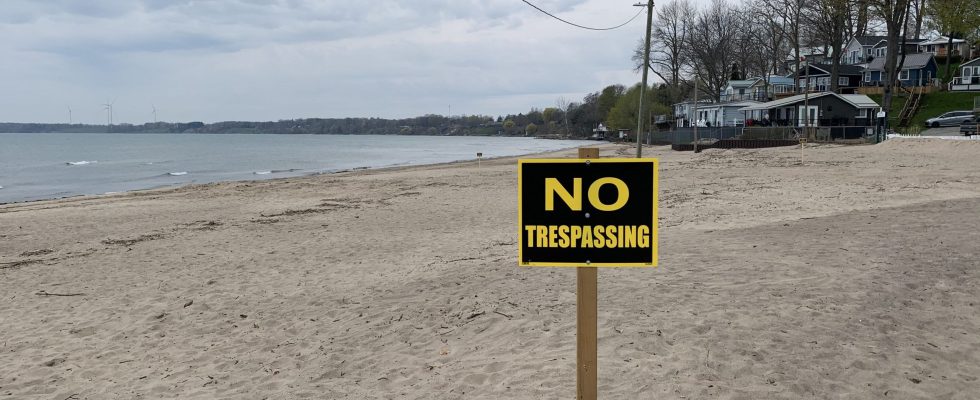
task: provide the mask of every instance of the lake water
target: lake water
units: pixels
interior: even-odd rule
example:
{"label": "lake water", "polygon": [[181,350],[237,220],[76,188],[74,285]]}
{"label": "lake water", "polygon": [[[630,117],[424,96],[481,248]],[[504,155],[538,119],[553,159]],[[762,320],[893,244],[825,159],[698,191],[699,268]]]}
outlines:
{"label": "lake water", "polygon": [[0,133],[0,203],[5,203],[220,181],[267,179],[337,171],[354,168],[428,164],[475,159],[478,151],[485,157],[512,156],[581,146],[590,142],[507,137],[331,135],[193,134],[118,134]]}

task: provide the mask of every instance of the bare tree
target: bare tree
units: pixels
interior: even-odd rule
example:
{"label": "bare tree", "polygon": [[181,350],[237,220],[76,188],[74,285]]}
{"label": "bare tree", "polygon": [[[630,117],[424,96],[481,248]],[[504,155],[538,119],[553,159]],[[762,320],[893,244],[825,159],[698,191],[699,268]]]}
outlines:
{"label": "bare tree", "polygon": [[731,67],[736,60],[736,53],[742,51],[737,46],[737,34],[740,27],[740,19],[734,7],[724,0],[714,0],[710,6],[697,15],[685,38],[687,58],[694,73],[694,79],[698,79],[701,84],[699,91],[708,97],[716,100],[720,99],[721,91],[729,80]]}
{"label": "bare tree", "polygon": [[[683,73],[687,60],[684,48],[684,40],[688,22],[692,20],[696,11],[689,0],[671,0],[659,6],[656,15],[656,21],[653,25],[649,62],[649,69],[669,86],[671,101],[679,101],[680,92],[679,88],[683,81]],[[632,58],[636,70],[639,71],[643,62],[643,41],[640,40]]]}
{"label": "bare tree", "polygon": [[565,135],[569,135],[569,122],[568,124],[569,117],[568,117],[572,104],[573,104],[570,100],[563,96],[561,96],[556,99],[556,107],[560,112],[563,120]]}
{"label": "bare tree", "polygon": [[831,90],[836,92],[839,88],[838,77],[839,77],[840,55],[844,43],[848,34],[848,12],[850,5],[848,0],[813,0],[808,6],[805,13],[805,21],[812,31],[814,39],[828,47],[830,52],[833,56],[831,64]]}
{"label": "bare tree", "polygon": [[868,34],[868,16],[869,18],[868,9],[868,0],[854,0],[850,9],[852,17],[848,21],[853,21],[853,25],[850,31],[851,35],[856,36],[864,36]]}
{"label": "bare tree", "polygon": [[893,91],[898,68],[899,46],[899,41],[903,36],[903,28],[905,28],[910,6],[910,0],[867,0],[877,14],[885,24],[887,32],[887,42],[884,78],[883,108],[887,111],[891,109]]}
{"label": "bare tree", "polygon": [[927,0],[911,0],[911,11],[915,12],[914,18],[912,21],[914,24],[914,33],[913,38],[918,40],[921,36],[925,13],[926,15]]}
{"label": "bare tree", "polygon": [[760,0],[760,4],[768,8],[779,19],[785,33],[785,37],[791,50],[791,54],[795,56],[794,66],[795,82],[799,82],[801,56],[803,52],[801,48],[805,42],[805,36],[806,32],[803,28],[803,15],[807,2],[804,0]]}

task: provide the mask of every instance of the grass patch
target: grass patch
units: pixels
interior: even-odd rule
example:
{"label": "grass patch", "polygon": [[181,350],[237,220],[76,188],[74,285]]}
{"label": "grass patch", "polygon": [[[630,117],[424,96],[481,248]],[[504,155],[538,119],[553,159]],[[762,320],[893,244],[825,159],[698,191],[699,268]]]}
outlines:
{"label": "grass patch", "polygon": [[[980,96],[980,94],[973,92],[935,92],[923,95],[918,112],[910,118],[909,127],[924,127],[925,120],[949,111],[964,110],[973,110],[974,97]],[[908,95],[904,93],[894,93],[890,110],[887,110],[889,118],[889,126],[896,127],[897,131],[903,131],[907,128],[897,128],[898,117],[908,98]],[[883,103],[881,94],[868,95],[873,100],[879,104]]]}
{"label": "grass patch", "polygon": [[[898,118],[908,98],[908,94],[900,91],[897,93],[893,92],[892,101],[890,109],[886,110],[888,118],[888,125],[892,127],[896,126],[898,122]],[[867,96],[880,105],[883,105],[883,94],[872,94]]]}
{"label": "grass patch", "polygon": [[973,109],[974,97],[980,96],[978,93],[964,92],[936,92],[924,96],[920,105],[919,112],[910,120],[910,125],[915,126],[923,126],[926,119],[934,117],[946,112],[951,111],[964,110],[968,111]]}

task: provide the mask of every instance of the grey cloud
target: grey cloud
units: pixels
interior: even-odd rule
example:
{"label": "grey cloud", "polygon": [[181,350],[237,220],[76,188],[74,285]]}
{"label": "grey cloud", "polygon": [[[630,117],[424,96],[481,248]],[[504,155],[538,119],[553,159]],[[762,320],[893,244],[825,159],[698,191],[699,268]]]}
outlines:
{"label": "grey cloud", "polygon": [[[559,94],[579,101],[584,94],[612,83],[631,83],[630,53],[641,26],[606,33],[582,32],[546,17],[517,0],[330,1],[302,0],[91,1],[91,6],[78,6],[79,1],[14,2],[10,2],[18,23],[0,16],[0,58],[18,61],[0,65],[0,75],[9,79],[9,90],[32,97],[16,101],[0,99],[0,120],[59,120],[65,104],[99,104],[109,97],[118,97],[119,121],[145,122],[149,103],[155,104],[163,117],[173,120],[273,119],[309,116],[408,116],[441,111],[451,102],[454,112],[500,114],[550,106]],[[636,12],[628,0],[537,0],[536,5],[583,23],[617,23]]]}

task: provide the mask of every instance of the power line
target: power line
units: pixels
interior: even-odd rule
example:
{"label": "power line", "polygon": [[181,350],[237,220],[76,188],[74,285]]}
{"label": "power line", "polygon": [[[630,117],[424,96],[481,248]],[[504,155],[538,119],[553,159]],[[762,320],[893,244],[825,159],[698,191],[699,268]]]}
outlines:
{"label": "power line", "polygon": [[589,27],[581,25],[565,20],[550,13],[542,9],[526,0],[521,0],[525,3],[537,10],[555,19],[570,25],[580,28],[589,30],[602,31],[617,29],[626,25],[633,21],[636,17],[640,15],[643,11],[642,9],[635,15],[631,18],[625,22],[619,25],[607,28],[599,28]]}

